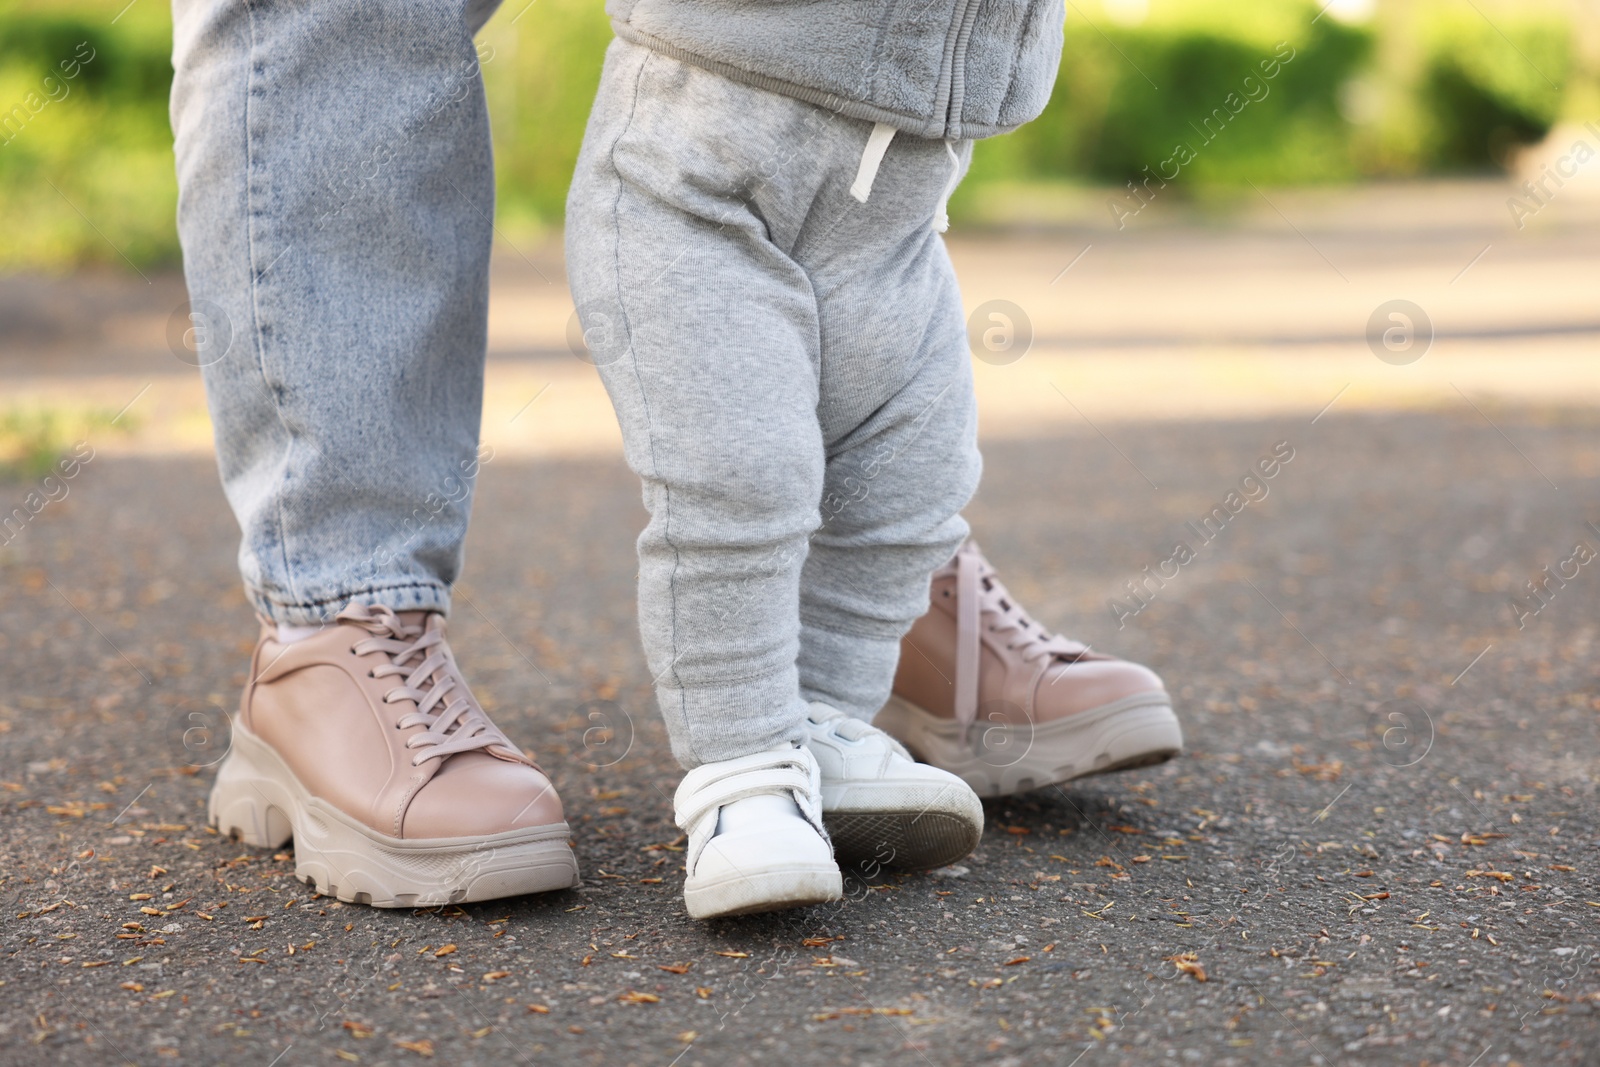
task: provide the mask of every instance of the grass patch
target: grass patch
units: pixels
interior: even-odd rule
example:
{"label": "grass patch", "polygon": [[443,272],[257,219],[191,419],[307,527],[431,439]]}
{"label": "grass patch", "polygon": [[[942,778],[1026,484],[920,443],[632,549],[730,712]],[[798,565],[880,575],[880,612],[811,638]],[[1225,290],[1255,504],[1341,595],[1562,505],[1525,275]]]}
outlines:
{"label": "grass patch", "polygon": [[66,409],[27,407],[0,411],[0,482],[17,482],[37,480],[56,471],[58,463],[73,455],[78,446],[94,435],[129,432],[133,428],[131,415],[119,419],[110,410]]}

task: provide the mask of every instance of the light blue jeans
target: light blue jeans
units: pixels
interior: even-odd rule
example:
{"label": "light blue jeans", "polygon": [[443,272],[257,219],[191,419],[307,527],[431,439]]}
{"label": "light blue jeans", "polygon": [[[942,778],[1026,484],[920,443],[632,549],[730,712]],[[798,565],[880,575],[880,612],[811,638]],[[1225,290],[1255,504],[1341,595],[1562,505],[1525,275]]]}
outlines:
{"label": "light blue jeans", "polygon": [[223,486],[243,532],[238,561],[255,610],[282,624],[322,623],[352,602],[448,610],[450,585],[458,574],[477,470],[494,194],[490,133],[473,35],[498,5],[494,0],[319,0],[315,3],[253,4],[232,0],[174,0],[174,83],[171,107],[180,191],[178,223]]}

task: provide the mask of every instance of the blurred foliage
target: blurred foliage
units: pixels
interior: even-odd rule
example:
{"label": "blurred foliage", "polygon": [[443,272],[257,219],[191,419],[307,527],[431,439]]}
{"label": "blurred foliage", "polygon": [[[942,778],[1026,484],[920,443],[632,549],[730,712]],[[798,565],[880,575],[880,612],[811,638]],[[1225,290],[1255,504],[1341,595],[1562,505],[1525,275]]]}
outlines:
{"label": "blurred foliage", "polygon": [[483,69],[495,141],[499,214],[515,229],[558,224],[563,212],[566,193],[599,79],[602,57],[613,35],[600,0],[543,0],[519,18],[518,11],[526,0],[507,0],[507,10],[496,16],[480,35],[480,42],[495,50]]}
{"label": "blurred foliage", "polygon": [[[1069,11],[1062,67],[1054,93],[1042,117],[1015,134],[978,145],[971,177],[976,187],[988,180],[1073,176],[1117,183],[1179,170],[1186,184],[1295,183],[1353,177],[1349,124],[1339,112],[1338,93],[1372,53],[1372,32],[1316,16],[1316,7],[1297,2],[1228,3],[1190,0],[1157,6],[1136,26],[1089,20],[1075,4]],[[1191,152],[1193,161],[1177,166]]]}
{"label": "blurred foliage", "polygon": [[72,453],[75,445],[89,437],[92,431],[105,431],[114,427],[121,433],[133,428],[132,417],[117,420],[114,412],[98,410],[71,410],[52,408],[28,407],[0,410],[0,482],[36,480],[56,471],[58,461]]}
{"label": "blurred foliage", "polygon": [[[990,182],[1038,179],[1124,183],[1165,167],[1180,144],[1194,154],[1173,183],[1181,193],[1241,183],[1279,184],[1481,169],[1501,160],[1510,144],[1537,140],[1562,113],[1574,68],[1572,31],[1550,8],[1495,6],[1468,5],[1390,4],[1359,26],[1337,21],[1309,0],[1152,0],[1147,13],[1132,24],[1072,0],[1060,79],[1044,116],[1021,131],[981,143],[958,202]],[[0,269],[63,269],[86,261],[175,263],[175,187],[166,100],[170,79],[170,13],[155,0],[0,0],[0,218]],[[515,0],[484,29],[485,79],[496,137],[500,222],[514,232],[557,225],[610,30],[600,0]],[[60,64],[92,53],[69,78]]]}
{"label": "blurred foliage", "polygon": [[162,4],[137,4],[112,24],[119,5],[76,1],[34,5],[14,4],[0,9],[0,218],[7,219],[0,241],[0,268],[65,266],[85,261],[147,264],[176,258],[176,192],[166,98],[170,80],[170,16]]}
{"label": "blurred foliage", "polygon": [[1573,47],[1569,26],[1562,20],[1533,13],[1508,25],[1492,24],[1472,11],[1440,7],[1427,22],[1424,41],[1425,71],[1419,94],[1427,140],[1427,157],[1435,167],[1478,168],[1503,161],[1506,150],[1514,144],[1537,141],[1561,115],[1564,91],[1571,75]]}

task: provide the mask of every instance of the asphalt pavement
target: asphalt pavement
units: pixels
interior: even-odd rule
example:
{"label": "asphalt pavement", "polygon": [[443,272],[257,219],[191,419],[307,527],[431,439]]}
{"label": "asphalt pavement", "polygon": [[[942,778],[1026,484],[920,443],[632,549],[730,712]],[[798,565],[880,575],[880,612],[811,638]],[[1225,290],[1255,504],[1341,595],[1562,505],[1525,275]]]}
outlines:
{"label": "asphalt pavement", "polygon": [[[585,881],[569,893],[423,911],[381,911],[312,897],[292,876],[292,855],[244,848],[207,831],[203,805],[254,632],[234,571],[235,530],[207,458],[98,457],[0,553],[0,893],[0,1063],[461,1064],[1080,1064],[1147,1063],[1594,1064],[1600,994],[1595,775],[1600,562],[1571,564],[1578,544],[1600,552],[1600,416],[1590,409],[1483,409],[1428,413],[1303,413],[1265,421],[1170,421],[990,444],[984,486],[969,515],[984,546],[1027,608],[1063,631],[1155,666],[1173,688],[1190,747],[1179,761],[989,803],[982,847],[961,865],[931,875],[852,877],[840,905],[702,925],[681,908],[681,845],[667,803],[676,778],[635,641],[632,540],[643,519],[636,485],[618,458],[486,464],[452,638],[468,676],[512,737],[535,750],[567,801]],[[1294,453],[1268,485],[1204,545],[1190,527],[1281,441]],[[1132,614],[1125,584],[1169,557],[1183,539],[1196,555]],[[1524,583],[1556,573],[1536,600]]]}
{"label": "asphalt pavement", "polygon": [[[1249,214],[1109,228],[1097,203],[1063,222],[951,236],[977,338],[1025,325],[1032,344],[976,353],[986,477],[968,516],[982,545],[1024,607],[1055,629],[1157,668],[1173,691],[1189,744],[1180,760],[990,803],[982,846],[960,865],[928,875],[856,872],[838,906],[703,924],[685,917],[672,764],[636,641],[633,539],[645,519],[594,372],[569,352],[558,246],[501,250],[495,271],[485,463],[451,637],[470,682],[503,727],[549,769],[567,804],[584,884],[563,894],[421,911],[383,911],[317,898],[293,878],[293,853],[250,850],[208,831],[204,805],[255,634],[234,566],[237,532],[217,484],[197,374],[181,350],[183,291],[176,275],[0,279],[0,409],[102,410],[81,422],[93,455],[63,487],[0,481],[0,763],[0,1064],[209,1064],[845,1065],[1386,1064],[1471,1066],[1600,1063],[1600,901],[1595,784],[1600,737],[1600,383],[1593,283],[1600,260],[1600,202],[1570,192],[1521,231],[1503,215],[1509,185],[1479,182],[1266,194]],[[1422,312],[1396,348],[1383,310],[1402,298]]]}

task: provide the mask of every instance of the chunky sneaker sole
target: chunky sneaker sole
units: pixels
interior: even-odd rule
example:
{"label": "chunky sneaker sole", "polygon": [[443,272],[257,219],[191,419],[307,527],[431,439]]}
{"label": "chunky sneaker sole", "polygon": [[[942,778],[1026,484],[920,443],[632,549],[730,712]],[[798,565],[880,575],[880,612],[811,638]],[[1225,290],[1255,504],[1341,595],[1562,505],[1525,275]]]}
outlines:
{"label": "chunky sneaker sole", "polygon": [[1087,776],[1159,764],[1181,753],[1183,742],[1181,727],[1165,692],[1146,692],[1054,721],[1020,725],[975,723],[965,728],[952,718],[936,716],[895,695],[872,721],[903,744],[920,760],[962,777],[980,796],[1007,796]]}
{"label": "chunky sneaker sole", "polygon": [[221,767],[209,800],[209,823],[219,831],[258,848],[279,848],[293,838],[297,877],[320,893],[347,902],[383,907],[429,907],[571,888],[580,882],[566,822],[470,838],[399,839],[380,834],[309,794],[274,750],[234,720],[232,749]]}

